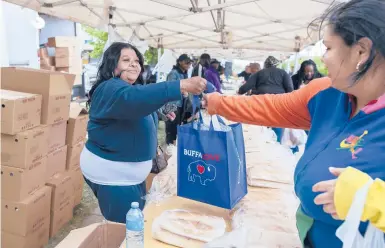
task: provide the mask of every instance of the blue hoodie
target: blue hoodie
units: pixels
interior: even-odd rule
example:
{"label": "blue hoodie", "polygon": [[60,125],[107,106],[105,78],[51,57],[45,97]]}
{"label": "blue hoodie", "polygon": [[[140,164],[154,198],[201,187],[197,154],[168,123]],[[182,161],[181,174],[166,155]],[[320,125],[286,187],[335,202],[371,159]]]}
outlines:
{"label": "blue hoodie", "polygon": [[[344,168],[349,166],[366,173],[373,178],[385,179],[385,101],[384,97],[370,103],[353,116],[356,107],[353,98],[349,95],[331,87],[331,81],[327,78],[321,78],[313,81],[306,86],[290,93],[277,95],[271,94],[251,96],[222,96],[214,94],[208,96],[208,114],[218,114],[227,118],[232,121],[241,122],[258,125],[310,130],[304,154],[297,164],[294,175],[295,191],[301,203],[297,215],[297,225],[302,242],[307,237],[311,242],[314,248],[342,248],[342,243],[335,234],[342,221],[333,219],[330,214],[324,213],[323,206],[315,205],[314,200],[320,193],[313,192],[313,186],[319,182],[335,179],[335,175],[330,174],[329,167],[339,167]],[[367,223],[362,222],[359,229],[363,234],[366,229]]]}
{"label": "blue hoodie", "polygon": [[92,96],[92,100],[89,115],[87,149],[98,156],[107,160],[126,162],[137,162],[148,161],[155,157],[157,141],[157,115],[154,113],[167,102],[174,101],[181,99],[180,85],[180,81],[168,82],[145,85],[132,85],[118,78],[114,78],[100,84],[96,89]]}

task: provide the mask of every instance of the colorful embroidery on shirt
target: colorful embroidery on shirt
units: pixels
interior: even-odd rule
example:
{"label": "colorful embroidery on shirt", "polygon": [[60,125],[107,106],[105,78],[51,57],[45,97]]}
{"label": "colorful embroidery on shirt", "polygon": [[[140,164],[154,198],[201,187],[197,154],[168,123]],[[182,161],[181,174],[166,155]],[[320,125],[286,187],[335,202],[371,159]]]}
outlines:
{"label": "colorful embroidery on shirt", "polygon": [[357,156],[355,156],[363,150],[362,145],[363,137],[368,134],[368,131],[366,129],[361,136],[358,136],[352,135],[340,142],[340,148],[337,149],[347,149],[351,152],[352,156],[352,159],[357,159]]}

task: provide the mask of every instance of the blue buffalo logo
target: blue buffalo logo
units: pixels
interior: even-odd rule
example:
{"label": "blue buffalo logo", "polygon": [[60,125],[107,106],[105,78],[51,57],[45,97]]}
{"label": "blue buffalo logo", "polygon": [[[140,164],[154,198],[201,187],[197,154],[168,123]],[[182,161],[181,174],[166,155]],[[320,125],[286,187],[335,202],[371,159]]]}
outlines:
{"label": "blue buffalo logo", "polygon": [[195,182],[196,178],[199,178],[200,180],[201,185],[206,185],[207,180],[208,181],[214,181],[216,177],[216,169],[213,165],[207,164],[203,161],[197,161],[189,164],[187,169],[188,175],[188,180],[192,182]]}

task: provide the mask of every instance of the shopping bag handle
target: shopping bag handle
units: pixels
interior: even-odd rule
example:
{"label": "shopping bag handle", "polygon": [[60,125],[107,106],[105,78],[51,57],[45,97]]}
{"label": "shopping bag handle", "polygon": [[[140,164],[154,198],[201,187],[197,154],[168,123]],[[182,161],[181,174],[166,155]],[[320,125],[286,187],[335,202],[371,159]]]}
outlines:
{"label": "shopping bag handle", "polygon": [[227,126],[223,119],[218,115],[213,115],[212,117],[211,115],[210,126],[210,130],[214,130],[213,118],[216,122],[217,122],[223,125]]}
{"label": "shopping bag handle", "polygon": [[359,232],[358,232],[361,220],[361,216],[364,210],[365,203],[368,192],[370,187],[373,183],[373,181],[371,178],[367,183],[358,190],[355,195],[345,220],[336,231],[336,235],[343,243],[343,248],[350,248],[355,247],[354,244],[357,240]]}

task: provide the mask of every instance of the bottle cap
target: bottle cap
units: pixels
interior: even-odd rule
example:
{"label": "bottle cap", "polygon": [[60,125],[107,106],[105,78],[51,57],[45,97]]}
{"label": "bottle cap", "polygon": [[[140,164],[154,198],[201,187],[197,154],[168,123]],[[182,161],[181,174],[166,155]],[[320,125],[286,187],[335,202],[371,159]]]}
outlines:
{"label": "bottle cap", "polygon": [[131,208],[139,208],[139,203],[137,202],[132,202],[131,204]]}

